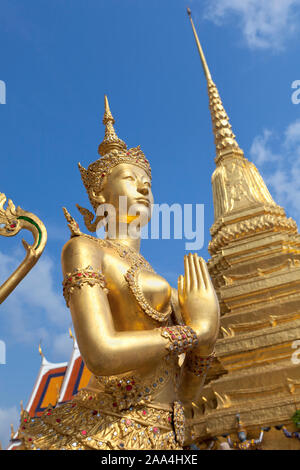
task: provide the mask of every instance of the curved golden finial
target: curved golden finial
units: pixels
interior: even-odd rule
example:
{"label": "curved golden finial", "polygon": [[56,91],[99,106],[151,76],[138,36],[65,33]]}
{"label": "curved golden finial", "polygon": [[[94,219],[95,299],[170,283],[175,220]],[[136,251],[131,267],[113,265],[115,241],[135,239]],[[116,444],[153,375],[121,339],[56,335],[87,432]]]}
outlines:
{"label": "curved golden finial", "polygon": [[75,340],[75,339],[73,335],[71,327],[69,327],[69,335],[70,337],[73,341],[74,344]]}
{"label": "curved golden finial", "polygon": [[111,150],[115,149],[119,150],[123,150],[127,148],[126,144],[120,139],[118,137],[115,131],[114,126],[115,121],[110,110],[108,100],[106,94],[104,97],[104,106],[105,110],[103,119],[103,123],[105,126],[105,135],[103,141],[98,148],[98,153],[103,156],[110,152]]}
{"label": "curved golden finial", "polygon": [[42,359],[43,358],[45,357],[41,347],[41,340],[38,347],[39,354],[41,355]]}
{"label": "curved golden finial", "polygon": [[68,223],[68,226],[70,230],[71,234],[71,238],[75,236],[80,236],[81,234],[81,232],[78,224],[65,207],[63,207],[63,212],[66,219]]}
{"label": "curved golden finial", "polygon": [[10,425],[11,431],[10,437],[12,441],[13,437],[14,438],[15,433],[13,424]]}
{"label": "curved golden finial", "polygon": [[20,404],[20,415],[21,419],[22,419],[24,415],[24,411],[23,402],[21,399]]}
{"label": "curved golden finial", "polygon": [[244,155],[236,140],[229,121],[229,118],[224,108],[217,88],[212,79],[210,71],[194,25],[191,14],[191,11],[188,7],[187,11],[192,27],[201,60],[208,86],[209,104],[213,126],[213,131],[215,139],[215,143],[217,152],[217,161],[224,155],[234,150],[241,155]]}

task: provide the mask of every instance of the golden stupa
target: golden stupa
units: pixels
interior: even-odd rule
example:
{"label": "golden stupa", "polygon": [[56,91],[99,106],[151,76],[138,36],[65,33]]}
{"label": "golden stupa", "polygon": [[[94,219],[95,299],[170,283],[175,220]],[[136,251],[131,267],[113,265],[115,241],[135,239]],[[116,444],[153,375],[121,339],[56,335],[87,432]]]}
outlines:
{"label": "golden stupa", "polygon": [[200,406],[202,414],[194,428],[201,439],[207,440],[237,431],[237,413],[248,432],[249,439],[257,437],[262,427],[272,427],[264,436],[262,449],[300,449],[299,439],[288,439],[282,431],[272,426],[286,425],[291,432],[296,430],[291,418],[300,406],[300,364],[293,360],[295,341],[300,338],[300,238],[295,220],[287,217],[283,208],[275,203],[255,165],[247,160],[237,142],[216,86],[213,81],[189,11],[189,15],[208,86],[209,102],[216,148],[216,168],[212,176],[214,211],[214,223],[211,228],[211,240],[208,248],[211,255],[208,266],[219,299],[221,310],[221,335],[216,344],[217,360],[207,380]]}

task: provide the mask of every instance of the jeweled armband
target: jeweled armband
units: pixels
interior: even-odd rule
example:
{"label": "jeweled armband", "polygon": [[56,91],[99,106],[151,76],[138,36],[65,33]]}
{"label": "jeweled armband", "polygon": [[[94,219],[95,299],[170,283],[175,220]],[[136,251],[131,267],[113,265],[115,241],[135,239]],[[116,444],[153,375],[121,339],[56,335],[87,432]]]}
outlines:
{"label": "jeweled armband", "polygon": [[73,273],[67,273],[62,284],[63,284],[63,294],[66,301],[67,306],[69,307],[70,296],[74,290],[74,288],[81,288],[82,285],[87,284],[91,286],[100,285],[107,294],[108,291],[106,285],[105,278],[100,270],[96,271],[93,267],[89,266],[86,268],[81,268],[76,269]]}
{"label": "jeweled armband", "polygon": [[193,348],[198,344],[198,340],[197,336],[195,332],[191,327],[187,326],[173,326],[161,328],[161,332],[162,336],[168,339],[169,341],[166,347],[169,351],[178,355],[189,350]]}
{"label": "jeweled armband", "polygon": [[191,352],[188,356],[186,361],[187,367],[187,369],[195,375],[198,376],[202,376],[206,375],[215,357],[215,353],[214,351],[208,356],[200,356],[195,353],[196,352]]}

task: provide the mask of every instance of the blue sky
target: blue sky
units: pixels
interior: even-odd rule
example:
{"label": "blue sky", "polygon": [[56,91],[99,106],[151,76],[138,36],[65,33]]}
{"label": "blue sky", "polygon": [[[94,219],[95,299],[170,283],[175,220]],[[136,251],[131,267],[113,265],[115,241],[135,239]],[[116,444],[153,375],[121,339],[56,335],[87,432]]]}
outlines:
{"label": "blue sky", "polygon": [[[97,148],[103,137],[103,95],[108,95],[118,134],[131,147],[140,144],[152,165],[154,198],[157,203],[200,203],[205,205],[205,244],[199,254],[208,260],[209,229],[213,221],[213,205],[210,179],[214,168],[214,148],[205,82],[190,25],[185,10],[190,5],[203,48],[240,145],[262,173],[275,200],[299,223],[300,217],[300,106],[292,103],[292,82],[300,78],[299,61],[300,0],[191,0],[154,0],[150,2],[134,0],[2,0],[0,14],[0,79],[6,83],[6,105],[0,105],[0,140],[1,162],[0,190],[16,204],[38,215],[47,227],[49,240],[43,256],[30,274],[0,308],[0,338],[7,346],[7,365],[0,365],[0,440],[6,445],[10,421],[17,425],[20,400],[27,402],[40,366],[38,343],[41,338],[47,359],[54,362],[68,360],[72,345],[67,332],[71,320],[61,294],[60,252],[69,235],[61,207],[66,206],[84,228],[75,204],[90,207],[77,167],[79,160],[85,167],[97,158]],[[175,285],[177,276],[183,272],[184,240],[146,240],[141,251],[159,272]],[[19,239],[0,239],[0,279],[4,280],[22,257],[24,252]]]}

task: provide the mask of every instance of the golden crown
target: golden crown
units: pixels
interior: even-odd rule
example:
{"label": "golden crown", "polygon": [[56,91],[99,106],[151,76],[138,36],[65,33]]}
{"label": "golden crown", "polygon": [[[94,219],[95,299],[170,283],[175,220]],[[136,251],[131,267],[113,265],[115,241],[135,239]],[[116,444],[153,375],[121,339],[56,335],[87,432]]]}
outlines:
{"label": "golden crown", "polygon": [[96,209],[99,203],[95,203],[93,196],[93,190],[100,191],[104,179],[116,165],[123,163],[129,163],[138,166],[146,171],[151,179],[151,169],[148,161],[139,146],[134,148],[128,149],[126,144],[120,139],[118,137],[113,126],[115,122],[109,107],[107,96],[104,99],[105,110],[103,119],[103,123],[105,126],[105,135],[103,141],[98,148],[98,152],[102,157],[89,165],[87,169],[78,164],[84,186],[85,186],[92,206]]}

